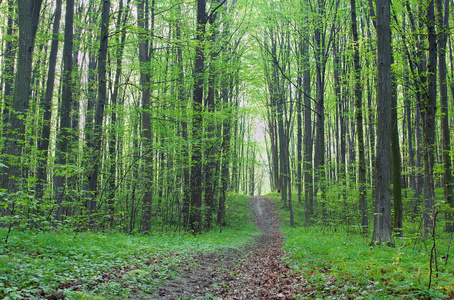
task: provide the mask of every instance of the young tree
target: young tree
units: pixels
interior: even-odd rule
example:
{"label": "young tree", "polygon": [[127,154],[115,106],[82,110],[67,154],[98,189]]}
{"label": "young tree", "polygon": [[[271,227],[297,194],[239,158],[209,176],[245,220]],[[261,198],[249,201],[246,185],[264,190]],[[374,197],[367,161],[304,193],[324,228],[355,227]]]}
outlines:
{"label": "young tree", "polygon": [[366,175],[365,154],[364,156],[365,148],[363,130],[363,119],[362,96],[361,75],[361,71],[359,50],[357,26],[356,15],[356,0],[351,0],[351,24],[353,40],[354,58],[354,63],[355,85],[354,89],[355,93],[356,121],[356,127],[358,151],[358,173],[359,195],[359,206],[361,217],[361,225],[365,233],[368,228],[367,201],[366,200]]}
{"label": "young tree", "polygon": [[195,234],[201,231],[202,214],[201,210],[202,206],[202,183],[203,156],[201,138],[203,119],[204,75],[205,71],[205,36],[207,19],[206,10],[206,0],[197,0],[196,41],[194,65],[193,105],[193,121],[192,119],[193,148],[191,156],[191,178],[190,182],[191,196],[191,202],[189,224],[189,228]]}
{"label": "young tree", "polygon": [[[442,144],[442,153],[444,169],[443,179],[444,195],[447,204],[452,208],[454,208],[454,201],[450,152],[451,152],[449,121],[448,96],[447,90],[446,61],[446,47],[448,35],[448,20],[450,3],[446,0],[444,2],[444,15],[442,0],[437,0],[436,2],[438,14],[437,23],[438,21],[439,35],[438,62],[440,99],[441,116],[440,116]],[[454,213],[446,213],[446,223],[445,227],[447,231],[454,232]]]}
{"label": "young tree", "polygon": [[16,37],[13,31],[13,27],[15,20],[15,0],[8,0],[8,14],[6,36],[7,39],[4,52],[5,54],[2,73],[2,84],[4,84],[3,103],[3,125],[8,124],[9,118],[9,108],[11,104],[13,92],[15,63],[16,49],[17,48],[15,44]]}
{"label": "young tree", "polygon": [[47,181],[47,176],[48,154],[50,133],[51,109],[52,99],[54,90],[55,74],[58,50],[59,34],[62,0],[57,0],[54,15],[53,33],[52,36],[51,50],[49,58],[49,64],[45,95],[42,104],[44,112],[43,117],[43,126],[41,134],[41,138],[38,142],[38,150],[41,157],[38,159],[37,182],[36,195],[38,200],[42,200],[46,181]]}
{"label": "young tree", "polygon": [[[138,38],[139,36],[139,52],[140,74],[140,83],[142,95],[142,125],[143,149],[145,176],[146,190],[144,198],[142,217],[142,231],[148,233],[151,229],[151,222],[153,191],[153,167],[152,142],[150,101],[151,93],[150,82],[151,84],[150,46],[148,38],[149,32],[149,25],[148,12],[145,8],[145,0],[137,1],[137,14],[139,29]],[[154,25],[154,0],[152,6],[152,29]],[[151,44],[151,51],[153,48],[153,44]]]}
{"label": "young tree", "polygon": [[54,199],[56,202],[57,207],[56,218],[59,222],[62,220],[63,209],[62,205],[65,193],[65,176],[63,170],[65,167],[68,157],[68,147],[71,136],[71,119],[70,115],[73,98],[72,91],[72,79],[73,63],[72,59],[73,43],[74,1],[72,0],[67,0],[66,4],[65,27],[65,36],[63,54],[63,64],[62,97],[60,111],[60,125],[57,137],[57,148],[56,152],[57,158],[56,163],[61,169],[54,175]]}
{"label": "young tree", "polygon": [[427,97],[424,97],[420,104],[421,110],[421,118],[423,130],[424,142],[424,178],[423,199],[424,197],[423,208],[424,238],[428,238],[433,230],[433,211],[435,203],[434,186],[434,176],[433,172],[435,161],[435,152],[436,122],[435,124],[436,108],[437,84],[436,85],[437,73],[437,51],[435,25],[434,0],[430,0],[427,9],[427,22],[428,44],[429,48],[427,72]]}

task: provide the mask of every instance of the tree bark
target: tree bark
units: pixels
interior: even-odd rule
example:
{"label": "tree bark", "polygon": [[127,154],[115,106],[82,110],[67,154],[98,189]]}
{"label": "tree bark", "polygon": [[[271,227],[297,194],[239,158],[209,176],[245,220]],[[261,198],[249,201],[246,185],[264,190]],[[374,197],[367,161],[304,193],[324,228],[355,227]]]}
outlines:
{"label": "tree bark", "polygon": [[[8,124],[9,120],[9,116],[10,108],[12,100],[13,92],[14,81],[15,59],[17,47],[16,45],[16,38],[13,32],[14,19],[15,11],[15,0],[8,0],[8,15],[6,35],[7,40],[5,47],[4,68],[2,72],[2,85],[4,82],[3,107],[3,114],[2,118],[3,124]],[[4,134],[2,131],[2,135]]]}
{"label": "tree bark", "polygon": [[65,175],[60,173],[64,168],[67,162],[68,156],[68,147],[70,136],[71,122],[71,118],[70,114],[71,110],[71,105],[73,100],[72,89],[72,74],[73,64],[72,60],[73,40],[74,0],[67,0],[66,4],[65,23],[65,37],[63,53],[63,65],[64,63],[62,86],[62,94],[60,112],[60,128],[57,136],[56,165],[62,169],[54,175],[54,199],[57,205],[56,216],[56,220],[62,221],[62,216],[64,212],[64,207],[62,206],[65,196]]}
{"label": "tree bark", "polygon": [[424,238],[429,238],[433,231],[433,222],[432,217],[434,206],[434,182],[433,173],[435,154],[435,123],[437,86],[436,82],[437,76],[437,51],[435,27],[434,0],[430,0],[427,9],[427,25],[429,48],[427,74],[427,96],[424,102],[420,104],[421,110],[421,120],[423,124],[424,156],[424,169],[423,208],[424,206],[423,215]]}
{"label": "tree bark", "polygon": [[[403,208],[401,186],[401,157],[399,141],[398,125],[397,110],[397,88],[396,79],[393,73],[391,77],[392,82],[391,84],[392,88],[391,109],[391,144],[392,166],[393,199],[394,211],[394,216],[393,223],[394,231],[398,237],[403,237]],[[391,62],[394,63],[393,53],[391,53]]]}
{"label": "tree bark", "polygon": [[122,65],[126,36],[126,24],[128,16],[129,3],[130,1],[128,0],[126,4],[126,10],[123,4],[123,0],[120,0],[116,24],[116,30],[118,30],[116,56],[116,62],[115,77],[113,87],[113,92],[111,98],[111,116],[109,148],[110,164],[109,184],[110,188],[108,200],[108,218],[111,229],[114,226],[115,198],[117,171],[117,126],[117,107],[118,93],[120,85],[120,79],[123,63]]}
{"label": "tree bark", "polygon": [[42,0],[18,0],[19,30],[17,65],[17,69],[15,77],[13,96],[11,107],[10,121],[6,135],[7,139],[6,144],[6,149],[7,157],[4,165],[7,166],[6,175],[3,180],[3,187],[11,194],[20,190],[20,186],[22,182],[22,167],[20,163],[24,142],[25,144],[25,116],[29,108],[29,104],[31,88],[32,57],[39,18],[42,2]]}
{"label": "tree bark", "polygon": [[203,97],[205,56],[204,58],[206,22],[206,5],[205,0],[197,0],[197,23],[196,44],[194,66],[193,106],[193,136],[194,140],[191,158],[191,179],[190,183],[191,195],[191,202],[189,224],[189,228],[194,234],[201,233],[202,223],[202,175],[203,164],[202,161],[202,138],[201,134],[203,122]]}
{"label": "tree bark", "polygon": [[374,227],[371,244],[393,244],[392,238],[391,221],[391,193],[390,189],[391,179],[391,148],[390,141],[391,121],[390,117],[391,113],[391,99],[392,95],[391,84],[391,40],[390,17],[390,0],[376,0],[376,2],[377,55],[378,72],[377,77],[377,124],[381,124],[377,128],[377,139],[375,169],[375,204]]}
{"label": "tree bark", "polygon": [[58,50],[60,21],[61,17],[61,12],[62,0],[57,0],[55,5],[53,29],[51,48],[49,59],[49,65],[47,77],[46,89],[44,99],[42,100],[43,118],[43,125],[41,133],[41,138],[38,142],[38,150],[41,157],[38,161],[36,195],[37,199],[42,202],[46,182],[47,182],[48,155],[50,132],[51,108],[55,79],[55,73]]}
{"label": "tree bark", "polygon": [[312,123],[311,116],[312,114],[310,94],[311,96],[311,78],[308,47],[307,43],[304,43],[302,51],[303,61],[303,79],[304,103],[304,126],[303,145],[304,149],[303,154],[304,191],[305,195],[305,220],[306,224],[309,224],[314,213],[313,186],[313,168],[312,170],[313,152]]}
{"label": "tree bark", "polygon": [[359,51],[357,27],[356,14],[356,0],[351,0],[351,24],[353,40],[354,60],[355,88],[354,86],[355,96],[356,120],[356,125],[358,157],[358,173],[359,195],[359,208],[361,216],[361,224],[363,232],[367,232],[368,226],[368,222],[366,194],[366,176],[365,153],[365,149],[363,131],[363,117],[362,96],[361,75],[361,71]]}
{"label": "tree bark", "polygon": [[[142,133],[141,131],[145,176],[145,183],[146,189],[143,200],[142,219],[142,232],[149,233],[151,229],[152,202],[153,200],[153,170],[152,139],[150,111],[150,104],[151,90],[150,86],[151,80],[151,70],[149,54],[150,50],[148,37],[150,33],[148,25],[149,20],[147,11],[144,5],[146,0],[142,0],[137,2],[139,33],[139,53],[140,75],[140,82],[142,94]],[[152,7],[152,18],[154,21],[154,0],[153,0]],[[151,44],[151,52],[153,49],[153,45]]]}
{"label": "tree bark", "polygon": [[104,115],[104,111],[107,99],[107,80],[106,76],[107,66],[108,33],[110,4],[110,0],[103,0],[102,5],[102,11],[100,29],[100,42],[98,62],[98,92],[96,106],[95,110],[93,138],[93,165],[89,175],[89,185],[90,199],[87,203],[87,211],[90,217],[90,227],[93,227],[94,223],[93,214],[97,211],[96,201],[98,197],[98,182],[99,170],[102,164],[102,157],[103,157],[101,149],[103,129],[102,128]]}
{"label": "tree bark", "polygon": [[[438,63],[440,94],[440,104],[441,114],[440,119],[442,143],[442,153],[444,170],[443,179],[444,197],[447,204],[452,208],[454,208],[453,186],[452,179],[451,158],[450,154],[451,150],[450,138],[449,121],[448,96],[447,87],[446,64],[446,47],[448,35],[448,27],[449,5],[450,5],[448,0],[444,0],[444,15],[443,10],[442,0],[437,0],[438,22],[438,26],[440,30],[439,35]],[[454,215],[451,211],[446,214],[446,220],[445,229],[449,232],[454,232]]]}

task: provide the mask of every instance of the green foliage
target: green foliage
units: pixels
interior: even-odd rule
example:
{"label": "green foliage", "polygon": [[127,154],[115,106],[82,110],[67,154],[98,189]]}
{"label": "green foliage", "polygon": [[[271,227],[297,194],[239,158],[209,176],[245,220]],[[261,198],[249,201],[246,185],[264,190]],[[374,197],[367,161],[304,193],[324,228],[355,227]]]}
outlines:
{"label": "green foliage", "polygon": [[[370,240],[369,236],[363,236],[351,233],[347,234],[342,230],[328,233],[325,228],[316,226],[307,228],[292,228],[286,227],[284,230],[286,237],[285,249],[289,254],[288,262],[297,273],[303,275],[318,291],[322,296],[329,289],[334,294],[346,294],[357,299],[376,299],[393,298],[406,299],[445,298],[454,296],[454,288],[452,277],[454,270],[452,262],[445,266],[442,257],[446,253],[450,237],[446,234],[437,241],[439,257],[438,265],[439,269],[438,278],[433,274],[432,280],[434,288],[428,291],[430,254],[431,242],[424,243],[416,239],[395,239],[396,247],[378,246],[371,247],[367,244]],[[451,246],[450,257],[454,254]]]}
{"label": "green foliage", "polygon": [[[175,276],[178,266],[191,260],[194,256],[231,247],[240,247],[251,240],[256,231],[252,225],[240,227],[238,222],[235,229],[224,229],[222,234],[214,231],[195,237],[189,234],[160,234],[148,236],[136,236],[120,234],[105,235],[86,232],[77,234],[49,233],[34,235],[28,231],[14,233],[7,245],[3,245],[0,254],[0,298],[5,299],[40,298],[63,295],[69,299],[103,299],[103,295],[108,298],[113,296],[122,298],[132,289],[137,289],[149,294],[163,279]],[[0,238],[4,239],[8,231],[1,230]]]}
{"label": "green foliage", "polygon": [[226,210],[226,221],[227,225],[233,229],[237,229],[249,226],[253,213],[249,208],[249,200],[250,200],[249,196],[241,194],[230,193],[227,197]]}

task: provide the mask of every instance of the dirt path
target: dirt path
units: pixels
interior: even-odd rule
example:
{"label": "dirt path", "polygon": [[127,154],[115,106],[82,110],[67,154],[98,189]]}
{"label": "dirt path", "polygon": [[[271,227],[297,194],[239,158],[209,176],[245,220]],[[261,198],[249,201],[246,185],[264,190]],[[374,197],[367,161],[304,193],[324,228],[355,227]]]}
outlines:
{"label": "dirt path", "polygon": [[184,267],[180,277],[168,281],[166,285],[158,289],[153,297],[149,295],[145,299],[193,299],[210,297],[224,299],[291,299],[294,294],[305,292],[303,279],[299,277],[294,277],[288,267],[282,263],[284,255],[281,249],[283,240],[282,234],[279,230],[279,224],[272,200],[266,197],[253,197],[251,200],[256,224],[264,234],[258,236],[253,244],[241,250],[229,249],[222,253],[213,253],[195,258],[190,265]]}

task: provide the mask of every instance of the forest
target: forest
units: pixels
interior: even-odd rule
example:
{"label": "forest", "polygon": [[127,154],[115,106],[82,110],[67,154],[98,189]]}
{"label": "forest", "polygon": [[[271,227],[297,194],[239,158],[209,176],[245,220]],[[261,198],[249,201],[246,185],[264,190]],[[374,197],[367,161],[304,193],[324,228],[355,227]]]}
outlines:
{"label": "forest", "polygon": [[[454,232],[453,155],[451,143],[454,121],[453,1],[441,0],[214,0],[0,0],[0,298],[85,299],[154,293],[187,261],[208,253],[230,253],[267,234],[275,243],[261,242],[251,253],[261,248],[285,252],[282,278],[293,278],[296,289],[276,293],[301,299],[336,297],[403,297],[423,299],[454,298],[451,242]],[[215,287],[202,297],[229,297],[225,288]],[[79,262],[74,266],[49,268],[69,260]],[[262,300],[274,296],[256,291]],[[195,299],[196,294],[179,296]]]}

